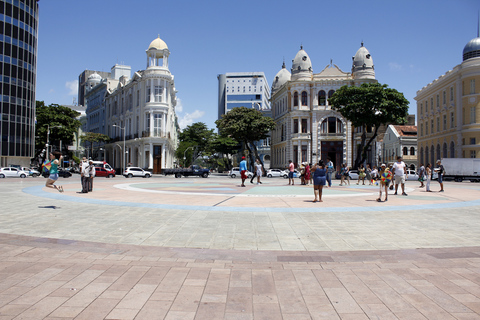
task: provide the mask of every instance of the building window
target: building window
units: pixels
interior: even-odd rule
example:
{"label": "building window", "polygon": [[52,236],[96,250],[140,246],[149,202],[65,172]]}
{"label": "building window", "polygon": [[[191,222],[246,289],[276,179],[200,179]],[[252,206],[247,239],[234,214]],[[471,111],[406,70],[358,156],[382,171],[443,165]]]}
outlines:
{"label": "building window", "polygon": [[148,86],[146,90],[146,101],[147,103],[150,102],[151,88]]}
{"label": "building window", "polygon": [[447,143],[444,143],[443,146],[442,156],[443,158],[447,158],[448,157],[447,150]]}
{"label": "building window", "polygon": [[470,153],[470,158],[476,158],[476,151],[475,150],[471,150]]}
{"label": "building window", "polygon": [[423,124],[424,123],[420,124],[420,135],[422,138],[423,134]]}
{"label": "building window", "polygon": [[153,117],[153,132],[154,136],[158,137],[161,136],[162,124],[162,114],[154,114]]}
{"label": "building window", "polygon": [[334,90],[330,90],[328,93],[328,98],[331,98],[335,92]]}
{"label": "building window", "polygon": [[450,158],[455,158],[455,145],[453,141],[451,141],[450,146]]}
{"label": "building window", "polygon": [[150,114],[145,114],[145,131],[148,133],[150,130]]}
{"label": "building window", "polygon": [[438,93],[436,96],[436,105],[438,109],[440,105],[440,99]]}
{"label": "building window", "polygon": [[160,86],[155,86],[154,91],[155,89],[154,94],[155,103],[156,102],[162,102],[162,98],[163,88]]}
{"label": "building window", "polygon": [[452,86],[450,89],[450,101],[453,101],[454,99],[454,89]]}
{"label": "building window", "polygon": [[293,127],[293,133],[298,133],[299,131],[299,124],[298,119],[293,119],[294,122]]}
{"label": "building window", "polygon": [[298,99],[299,98],[298,96],[298,92],[294,92],[294,106],[297,106],[297,108],[299,103]]}
{"label": "building window", "polygon": [[338,118],[334,117],[330,117],[322,121],[321,126],[321,133],[324,134],[339,134],[343,133],[343,123]]}
{"label": "building window", "polygon": [[415,147],[411,147],[410,150],[410,155],[414,156],[415,154]]}
{"label": "building window", "polygon": [[447,126],[447,116],[445,115],[443,115],[443,130],[446,130]]}
{"label": "building window", "polygon": [[308,104],[308,95],[306,91],[303,91],[302,94],[302,106],[307,106]]}
{"label": "building window", "polygon": [[301,154],[302,160],[302,162],[304,162],[308,161],[307,154],[307,146],[303,146],[302,144]]}
{"label": "building window", "polygon": [[443,103],[445,106],[446,102],[446,91],[443,91]]}
{"label": "building window", "polygon": [[475,79],[471,79],[470,82],[470,94],[475,94]]}
{"label": "building window", "polygon": [[430,110],[433,111],[434,109],[434,101],[433,96],[430,101]]}
{"label": "building window", "polygon": [[437,124],[437,132],[440,132],[440,121],[439,117],[436,118],[437,122],[436,120]]}
{"label": "building window", "polygon": [[434,132],[434,122],[432,118],[431,123],[431,134],[435,133]]}
{"label": "building window", "polygon": [[470,121],[471,119],[470,123],[476,123],[476,108],[475,106],[470,108]]}
{"label": "building window", "polygon": [[428,120],[425,124],[425,128],[426,132],[425,135],[428,135],[429,134],[428,125]]}
{"label": "building window", "polygon": [[324,90],[320,90],[322,91],[319,91],[318,96],[318,102],[319,106],[325,106],[326,104],[326,94]]}
{"label": "building window", "polygon": [[420,103],[420,114],[423,114],[423,105],[424,104]]}
{"label": "building window", "polygon": [[408,148],[407,147],[403,147],[403,154],[404,156],[408,155]]}
{"label": "building window", "polygon": [[471,138],[470,139],[470,145],[475,145],[476,143],[476,139],[477,138],[473,137]]}
{"label": "building window", "polygon": [[307,133],[308,131],[308,127],[307,123],[308,123],[307,119],[301,119],[302,134],[303,133]]}
{"label": "building window", "polygon": [[454,114],[455,113],[451,112],[451,121],[450,128],[454,128],[455,127],[454,122]]}

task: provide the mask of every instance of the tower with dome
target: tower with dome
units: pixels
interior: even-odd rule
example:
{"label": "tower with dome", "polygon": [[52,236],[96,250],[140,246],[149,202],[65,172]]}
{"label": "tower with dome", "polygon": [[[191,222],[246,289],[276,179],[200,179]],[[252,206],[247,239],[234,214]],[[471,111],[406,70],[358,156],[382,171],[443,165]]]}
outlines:
{"label": "tower with dome", "polygon": [[[97,90],[103,85],[102,93],[98,95],[98,99],[93,99],[101,104],[105,114],[104,122],[105,132],[113,141],[105,146],[105,161],[109,162],[114,168],[122,168],[129,165],[142,168],[155,173],[161,173],[161,169],[174,166],[177,143],[178,127],[175,109],[177,102],[174,78],[169,69],[169,60],[170,52],[166,43],[159,36],[151,42],[146,51],[146,69],[134,72],[131,77],[130,67],[118,65],[112,67],[111,76],[100,80],[97,74],[90,75],[86,83],[87,89],[87,110],[89,109],[88,94]],[[125,139],[125,151],[123,142]]]}
{"label": "tower with dome", "polygon": [[[315,73],[310,57],[302,45],[292,61],[292,66],[289,72],[284,62],[280,70],[273,79],[271,90],[271,102],[272,116],[276,123],[276,128],[272,133],[271,141],[272,167],[286,167],[291,159],[297,166],[304,162],[315,163],[322,159],[331,158],[337,168],[344,162],[351,167],[353,156],[354,147],[356,143],[357,135],[350,122],[343,118],[341,114],[331,109],[328,100],[339,88],[345,85],[360,85],[366,82],[376,82],[373,60],[371,55],[362,43],[360,48],[353,57],[352,72],[344,72],[331,61],[319,73]],[[375,158],[375,152],[370,152],[369,159],[372,163]]]}
{"label": "tower with dome", "polygon": [[441,76],[417,91],[415,99],[417,104],[419,162],[434,164],[438,159],[447,158],[480,158],[480,42],[479,31],[477,31],[477,37],[472,39],[464,46],[462,54],[462,62]]}

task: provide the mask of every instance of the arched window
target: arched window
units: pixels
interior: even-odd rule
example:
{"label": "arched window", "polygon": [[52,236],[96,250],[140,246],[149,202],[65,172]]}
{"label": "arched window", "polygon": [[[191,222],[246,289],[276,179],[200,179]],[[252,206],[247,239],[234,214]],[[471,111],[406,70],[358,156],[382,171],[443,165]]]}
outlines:
{"label": "arched window", "polygon": [[429,150],[428,145],[425,149],[425,167],[429,162],[430,164],[429,159]]}
{"label": "arched window", "polygon": [[294,106],[298,106],[299,101],[298,100],[299,96],[298,98],[298,92],[294,92]]}
{"label": "arched window", "polygon": [[423,147],[421,147],[420,152],[420,159],[419,159],[421,164],[424,164],[424,151]]}
{"label": "arched window", "polygon": [[453,141],[451,141],[450,146],[450,158],[455,158],[455,146]]}
{"label": "arched window", "polygon": [[339,119],[335,117],[330,117],[322,121],[321,126],[321,133],[324,134],[339,134],[343,132],[343,124],[340,119]]}
{"label": "arched window", "polygon": [[403,153],[404,157],[406,155],[408,155],[408,149],[409,148],[405,147],[403,149]]}
{"label": "arched window", "polygon": [[325,106],[326,104],[326,94],[324,90],[320,90],[322,91],[319,91],[318,96],[318,105],[321,106]]}
{"label": "arched window", "polygon": [[328,93],[328,98],[331,98],[335,92],[334,90],[330,90]]}
{"label": "arched window", "polygon": [[441,159],[440,149],[440,145],[438,144],[437,143],[436,152],[436,159],[434,160],[438,160]]}
{"label": "arched window", "polygon": [[302,101],[302,106],[307,106],[308,104],[308,95],[306,91],[303,91],[301,95]]}
{"label": "arched window", "polygon": [[432,167],[435,163],[435,149],[433,145],[432,145],[430,149],[430,162],[432,165]]}
{"label": "arched window", "polygon": [[410,150],[410,155],[414,156],[415,154],[415,147],[411,147]]}
{"label": "arched window", "polygon": [[448,157],[447,150],[447,146],[446,141],[443,145],[443,147],[442,158],[446,158]]}

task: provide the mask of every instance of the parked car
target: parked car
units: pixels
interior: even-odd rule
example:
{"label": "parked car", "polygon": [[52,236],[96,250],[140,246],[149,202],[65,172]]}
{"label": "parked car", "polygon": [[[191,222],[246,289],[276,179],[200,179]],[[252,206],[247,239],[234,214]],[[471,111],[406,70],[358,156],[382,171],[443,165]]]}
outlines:
{"label": "parked car", "polygon": [[407,170],[406,173],[406,180],[409,181],[418,181],[419,178],[418,174],[414,171],[416,170]]}
{"label": "parked car", "polygon": [[349,173],[350,180],[358,180],[359,177],[358,170],[350,170]]}
{"label": "parked car", "polygon": [[111,178],[115,177],[115,170],[110,168],[110,170],[106,168],[96,167],[95,168],[95,176],[98,177],[104,177]]}
{"label": "parked car", "polygon": [[163,169],[162,168],[162,173],[166,176],[172,174],[177,178],[192,176],[200,176],[204,178],[207,178],[210,172],[210,169],[204,169],[197,165],[191,165],[190,167],[186,168]]}
{"label": "parked car", "polygon": [[72,176],[72,173],[71,173],[67,170],[63,168],[58,168],[58,173],[59,177],[67,178]]}
{"label": "parked car", "polygon": [[266,175],[268,178],[277,177],[283,177],[283,170],[279,169],[269,169],[266,174]]}
{"label": "parked car", "polygon": [[[241,176],[240,172],[239,167],[234,167],[229,171],[228,175],[232,178],[239,177]],[[253,177],[253,173],[247,170],[246,173],[248,178],[252,178]]]}
{"label": "parked car", "polygon": [[2,167],[4,168],[0,168],[0,178],[13,177],[25,178],[28,176],[28,172],[26,172],[18,168],[12,167]]}
{"label": "parked car", "polygon": [[22,170],[28,173],[28,175],[33,176],[31,177],[36,177],[40,176],[40,172],[35,169],[31,168],[23,167],[21,167],[21,171]]}
{"label": "parked car", "polygon": [[[283,171],[282,176],[286,179],[288,179],[289,169],[287,169]],[[294,171],[294,178],[300,178],[301,174],[300,173],[296,168]]]}
{"label": "parked car", "polygon": [[124,172],[123,175],[124,176],[127,178],[138,177],[148,178],[152,177],[152,174],[150,172],[146,171],[141,168],[137,167],[127,167]]}

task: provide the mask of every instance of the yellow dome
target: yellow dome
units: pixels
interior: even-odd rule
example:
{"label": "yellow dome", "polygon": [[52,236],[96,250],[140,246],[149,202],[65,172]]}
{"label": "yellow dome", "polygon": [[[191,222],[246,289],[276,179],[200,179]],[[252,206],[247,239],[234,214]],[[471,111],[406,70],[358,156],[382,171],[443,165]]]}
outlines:
{"label": "yellow dome", "polygon": [[168,47],[166,43],[158,36],[158,38],[157,38],[151,42],[147,50],[153,49],[160,50],[168,49]]}

